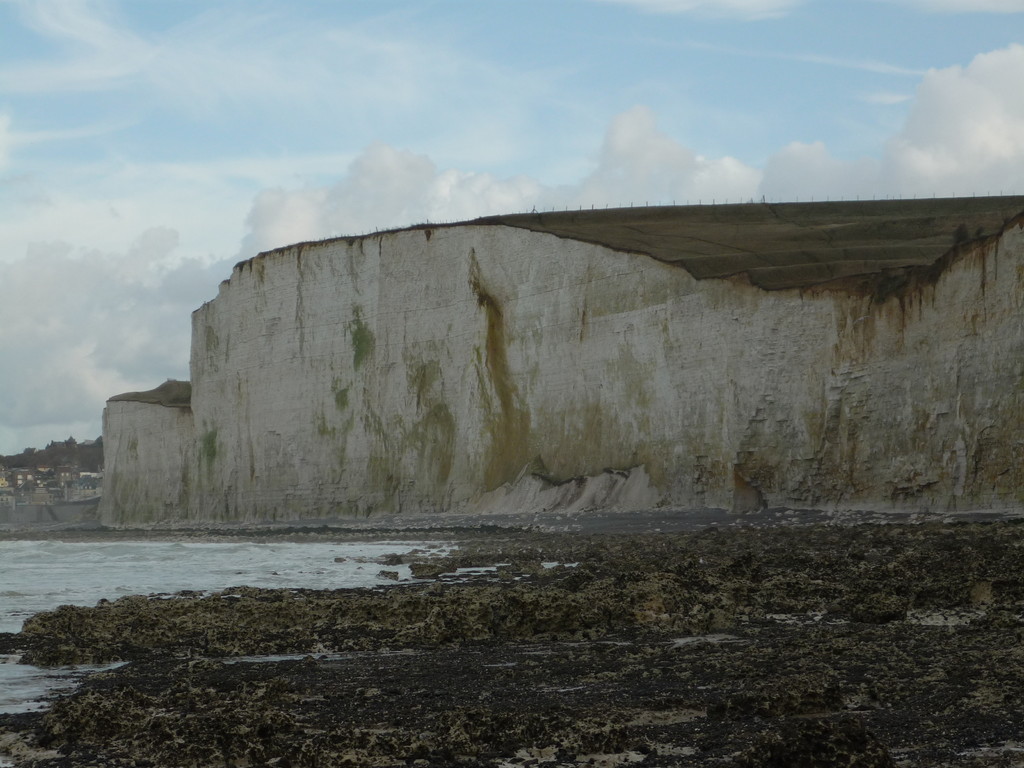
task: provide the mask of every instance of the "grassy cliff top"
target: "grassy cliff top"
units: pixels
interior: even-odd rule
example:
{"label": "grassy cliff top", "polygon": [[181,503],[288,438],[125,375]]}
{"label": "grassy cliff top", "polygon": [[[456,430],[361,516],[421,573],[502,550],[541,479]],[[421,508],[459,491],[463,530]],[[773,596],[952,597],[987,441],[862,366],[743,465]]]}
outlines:
{"label": "grassy cliff top", "polygon": [[723,278],[746,273],[752,283],[769,290],[808,286],[840,278],[877,273],[887,269],[931,265],[958,244],[998,233],[1006,224],[1024,214],[1024,196],[770,204],[760,203],[724,205],[666,206],[505,215],[482,218],[470,223],[512,226],[598,244],[618,250],[647,254],[656,259],[681,266],[698,279]]}
{"label": "grassy cliff top", "polygon": [[187,381],[168,380],[156,388],[145,392],[131,392],[120,394],[110,398],[109,401],[125,401],[159,405],[170,407],[189,407],[191,400],[191,384]]}

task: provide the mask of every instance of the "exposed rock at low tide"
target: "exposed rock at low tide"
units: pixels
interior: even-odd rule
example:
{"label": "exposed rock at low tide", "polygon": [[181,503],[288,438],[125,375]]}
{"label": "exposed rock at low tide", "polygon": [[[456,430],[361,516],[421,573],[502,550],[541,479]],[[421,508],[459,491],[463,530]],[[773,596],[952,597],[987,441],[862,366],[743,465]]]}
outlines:
{"label": "exposed rock at low tide", "polygon": [[[451,557],[432,561],[433,580],[370,590],[313,591],[234,589],[207,597],[125,598],[91,608],[62,608],[27,621],[21,638],[27,659],[43,665],[129,659],[121,668],[91,676],[75,694],[59,698],[48,713],[0,719],[0,726],[49,754],[39,765],[240,766],[570,765],[871,766],[1013,766],[1024,726],[1024,525],[1002,524],[712,530],[690,535],[631,536],[499,535],[467,542]],[[288,653],[301,656],[273,661],[237,661],[229,657]]]}

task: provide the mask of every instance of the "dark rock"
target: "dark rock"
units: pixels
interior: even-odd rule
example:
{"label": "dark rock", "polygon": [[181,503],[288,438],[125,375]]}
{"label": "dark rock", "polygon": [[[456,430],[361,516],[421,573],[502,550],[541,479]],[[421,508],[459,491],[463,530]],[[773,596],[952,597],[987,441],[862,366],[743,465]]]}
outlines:
{"label": "dark rock", "polygon": [[[10,643],[36,663],[60,664],[128,658],[126,666],[86,678],[79,690],[58,700],[49,714],[0,718],[0,726],[61,753],[38,766],[287,765],[587,765],[892,766],[908,766],[1009,764],[1005,747],[1024,733],[1024,660],[1018,650],[1024,637],[1024,525],[994,524],[954,526],[817,527],[725,530],[684,535],[604,535],[490,534],[464,541],[456,554],[435,563],[444,575],[467,566],[503,566],[483,574],[367,589],[325,591],[236,588],[205,597],[181,594],[172,599],[125,598],[88,608],[62,608],[32,617]],[[298,661],[227,663],[215,657],[302,653]],[[913,618],[922,614],[953,617],[942,625]],[[543,568],[542,562],[578,563],[575,567]]]}
{"label": "dark rock", "polygon": [[787,721],[778,729],[760,738],[757,744],[745,752],[738,765],[761,768],[858,768],[895,768],[895,764],[885,747],[865,729],[859,719],[807,719]]}

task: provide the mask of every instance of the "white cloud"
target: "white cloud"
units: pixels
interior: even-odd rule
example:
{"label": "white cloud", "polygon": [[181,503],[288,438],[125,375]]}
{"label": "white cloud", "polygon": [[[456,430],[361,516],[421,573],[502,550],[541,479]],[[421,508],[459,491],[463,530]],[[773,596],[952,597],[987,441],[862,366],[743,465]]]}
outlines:
{"label": "white cloud", "polygon": [[64,60],[5,66],[0,72],[0,89],[10,92],[39,92],[69,90],[105,90],[123,84],[125,80],[136,75],[153,54],[152,46],[124,28],[106,10],[106,6],[84,0],[20,0],[18,4],[28,25],[42,35],[61,41],[69,51]]}
{"label": "white cloud", "polygon": [[377,143],[370,146],[351,163],[345,175],[333,186],[305,186],[291,191],[278,187],[258,193],[247,219],[249,231],[243,243],[242,256],[247,257],[260,251],[296,242],[346,234],[355,234],[425,222],[457,221],[488,214],[528,209],[545,198],[545,190],[539,183],[523,177],[501,180],[489,174],[438,169],[428,157]]}
{"label": "white cloud", "polygon": [[262,251],[289,244],[322,238],[328,235],[323,224],[323,208],[328,189],[321,187],[288,191],[278,187],[261,191],[256,197],[246,218],[248,232],[243,241],[241,257],[250,257]]}
{"label": "white cloud", "polygon": [[[36,435],[37,446],[75,430],[79,439],[96,437],[100,431],[100,417],[104,401],[118,392],[151,388],[167,377],[187,378],[191,311],[212,292],[230,267],[227,262],[208,265],[188,260],[154,278],[150,265],[164,261],[177,247],[178,233],[167,228],[143,231],[124,252],[81,252],[64,242],[34,243],[22,259],[4,266],[0,305],[0,358],[7,362],[0,368],[0,436],[31,442],[29,435]],[[18,450],[26,445],[0,445],[0,454]]]}
{"label": "white cloud", "polygon": [[377,143],[370,147],[353,162],[346,177],[331,189],[326,201],[325,217],[328,226],[339,232],[365,231],[367,227],[381,228],[422,222],[462,220],[486,214],[526,209],[544,195],[541,183],[522,177],[499,179],[490,174],[449,169],[440,171],[428,157]]}
{"label": "white cloud", "polygon": [[68,142],[109,133],[118,130],[120,126],[109,124],[103,124],[30,131],[16,131],[12,129],[12,117],[8,114],[0,114],[0,171],[12,162],[16,148],[51,142]]}
{"label": "white cloud", "polygon": [[769,57],[832,67],[879,74],[918,77],[924,75],[925,71],[895,65],[881,61],[869,59],[853,59],[815,54],[792,53],[794,54],[777,54]]}
{"label": "white cloud", "polygon": [[783,16],[805,0],[597,0],[636,7],[644,12],[671,14],[692,13],[710,16],[732,17],[753,20]]}
{"label": "white cloud", "polygon": [[1007,190],[1021,185],[1024,178],[1024,89],[1020,85],[1024,77],[1024,46],[1014,45],[1008,48],[977,56],[966,68],[956,67],[932,71],[922,79],[904,129],[890,141],[886,154],[886,164],[891,170],[893,184],[900,188],[957,190],[961,193]]}
{"label": "white cloud", "polygon": [[[253,189],[292,176],[285,161],[225,161],[207,166],[198,163],[164,164],[117,162],[65,167],[54,172],[44,167],[0,178],[0,266],[25,258],[27,245],[37,241],[43,232],[45,237],[102,252],[123,252],[130,248],[134,234],[151,228],[174,227],[180,234],[180,247],[167,254],[165,263],[150,265],[159,271],[189,257],[206,261],[235,255],[244,230],[244,218],[252,199]],[[332,159],[320,157],[322,169]],[[295,160],[295,166],[301,169],[306,163]]]}
{"label": "white cloud", "polygon": [[260,103],[292,101],[324,84],[316,79],[326,68],[308,66],[315,58],[316,39],[303,40],[294,23],[275,23],[259,13],[216,10],[201,14],[186,24],[145,37],[132,31],[125,20],[113,14],[111,5],[91,0],[18,0],[27,26],[54,43],[61,54],[44,60],[5,65],[0,71],[0,89],[10,92],[91,91],[136,88],[197,112],[216,106],[238,106],[254,99]]}
{"label": "white cloud", "polygon": [[832,158],[824,144],[792,144],[774,155],[765,167],[761,193],[776,199],[806,199],[811,196],[892,196],[1024,193],[1024,91],[1019,84],[1024,78],[1024,46],[1016,45],[979,55],[967,66],[930,70],[920,81],[903,128],[888,141],[881,159],[846,162]]}
{"label": "white cloud", "polygon": [[876,188],[879,170],[877,161],[867,158],[852,162],[845,162],[832,157],[822,142],[806,143],[794,142],[773,155],[766,164],[758,195],[772,201],[808,201],[812,200],[869,198],[881,191]]}
{"label": "white cloud", "polygon": [[866,103],[886,106],[890,106],[905,103],[912,99],[911,94],[898,93],[887,91],[878,91],[865,94],[860,99]]}
{"label": "white cloud", "polygon": [[928,12],[945,13],[1024,13],[1024,0],[881,0],[885,2],[893,2],[912,6]]}
{"label": "white cloud", "polygon": [[[129,97],[119,102],[108,122],[119,125],[160,120],[164,128],[201,126],[208,135],[240,119],[251,120],[254,136],[278,124],[291,140],[305,131],[323,141],[331,125],[336,147],[350,135],[376,134],[382,126],[415,125],[419,134],[453,138],[466,150],[466,135],[448,117],[458,110],[462,125],[497,115],[502,123],[514,123],[524,94],[534,98],[557,88],[557,76],[540,68],[530,71],[496,65],[488,60],[463,54],[438,36],[425,34],[422,23],[381,13],[362,20],[335,20],[332,13],[298,14],[287,3],[213,3],[180,24],[140,31],[115,11],[118,5],[98,0],[18,0],[24,20],[46,45],[47,58],[0,61],[0,93],[41,95],[50,93],[111,91]],[[474,135],[481,148],[490,144]]]}
{"label": "white cloud", "polygon": [[4,114],[0,114],[0,170],[3,170],[7,164],[10,153],[12,143],[12,139],[10,131],[10,117]]}
{"label": "white cloud", "polygon": [[758,48],[728,46],[699,40],[688,40],[683,44],[686,48],[758,60],[769,60],[788,61],[812,64],[833,68],[898,76],[919,77],[926,73],[926,70],[908,68],[873,59],[863,59],[799,52],[762,50]]}
{"label": "white cloud", "polygon": [[655,115],[649,107],[636,106],[614,118],[607,132],[596,169],[580,186],[574,201],[584,206],[608,204],[625,205],[648,202],[652,204],[716,199],[737,201],[752,196],[756,191],[760,177],[760,172],[732,158],[711,159],[698,155],[658,129]]}
{"label": "white cloud", "polygon": [[695,153],[658,129],[653,111],[639,105],[613,118],[592,171],[579,184],[554,187],[525,176],[500,179],[490,174],[438,168],[429,157],[379,143],[371,145],[352,162],[344,176],[334,186],[306,186],[289,190],[277,186],[258,193],[247,217],[248,230],[240,256],[246,258],[258,252],[296,242],[346,234],[357,234],[418,223],[461,221],[484,215],[542,209],[570,209],[579,207],[720,200],[738,201],[755,195],[761,173],[733,158],[708,159]]}

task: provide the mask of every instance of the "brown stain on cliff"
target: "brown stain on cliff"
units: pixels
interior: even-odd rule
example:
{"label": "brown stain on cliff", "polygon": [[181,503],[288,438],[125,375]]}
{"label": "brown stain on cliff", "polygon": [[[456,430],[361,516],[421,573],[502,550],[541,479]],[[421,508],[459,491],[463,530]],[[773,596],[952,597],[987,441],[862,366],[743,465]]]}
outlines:
{"label": "brown stain on cliff", "polygon": [[508,361],[504,314],[499,300],[484,286],[474,248],[470,249],[469,284],[486,319],[486,331],[483,361],[490,390],[497,399],[497,408],[484,387],[484,403],[489,413],[486,426],[490,439],[490,445],[484,471],[484,488],[490,490],[514,479],[529,460],[530,414],[522,405]]}
{"label": "brown stain on cliff", "polygon": [[1003,235],[1011,228],[1024,228],[1024,213],[1005,220],[1003,226],[990,234],[976,232],[973,237],[968,233],[964,222],[950,228],[950,247],[940,256],[929,264],[891,268],[872,273],[842,278],[802,288],[801,294],[811,296],[822,294],[844,293],[857,297],[869,298],[873,304],[882,306],[895,299],[904,315],[910,313],[914,306],[925,300],[941,280],[953,267],[966,262],[976,265],[980,280],[979,290],[984,297],[988,279],[987,261],[990,255],[995,255]]}
{"label": "brown stain on cliff", "polygon": [[436,359],[414,362],[407,370],[407,381],[410,394],[415,396],[417,419],[406,436],[407,450],[411,447],[415,460],[417,481],[433,488],[440,495],[449,479],[455,462],[455,448],[458,437],[456,421],[448,406],[443,393],[443,372],[440,362]]}

